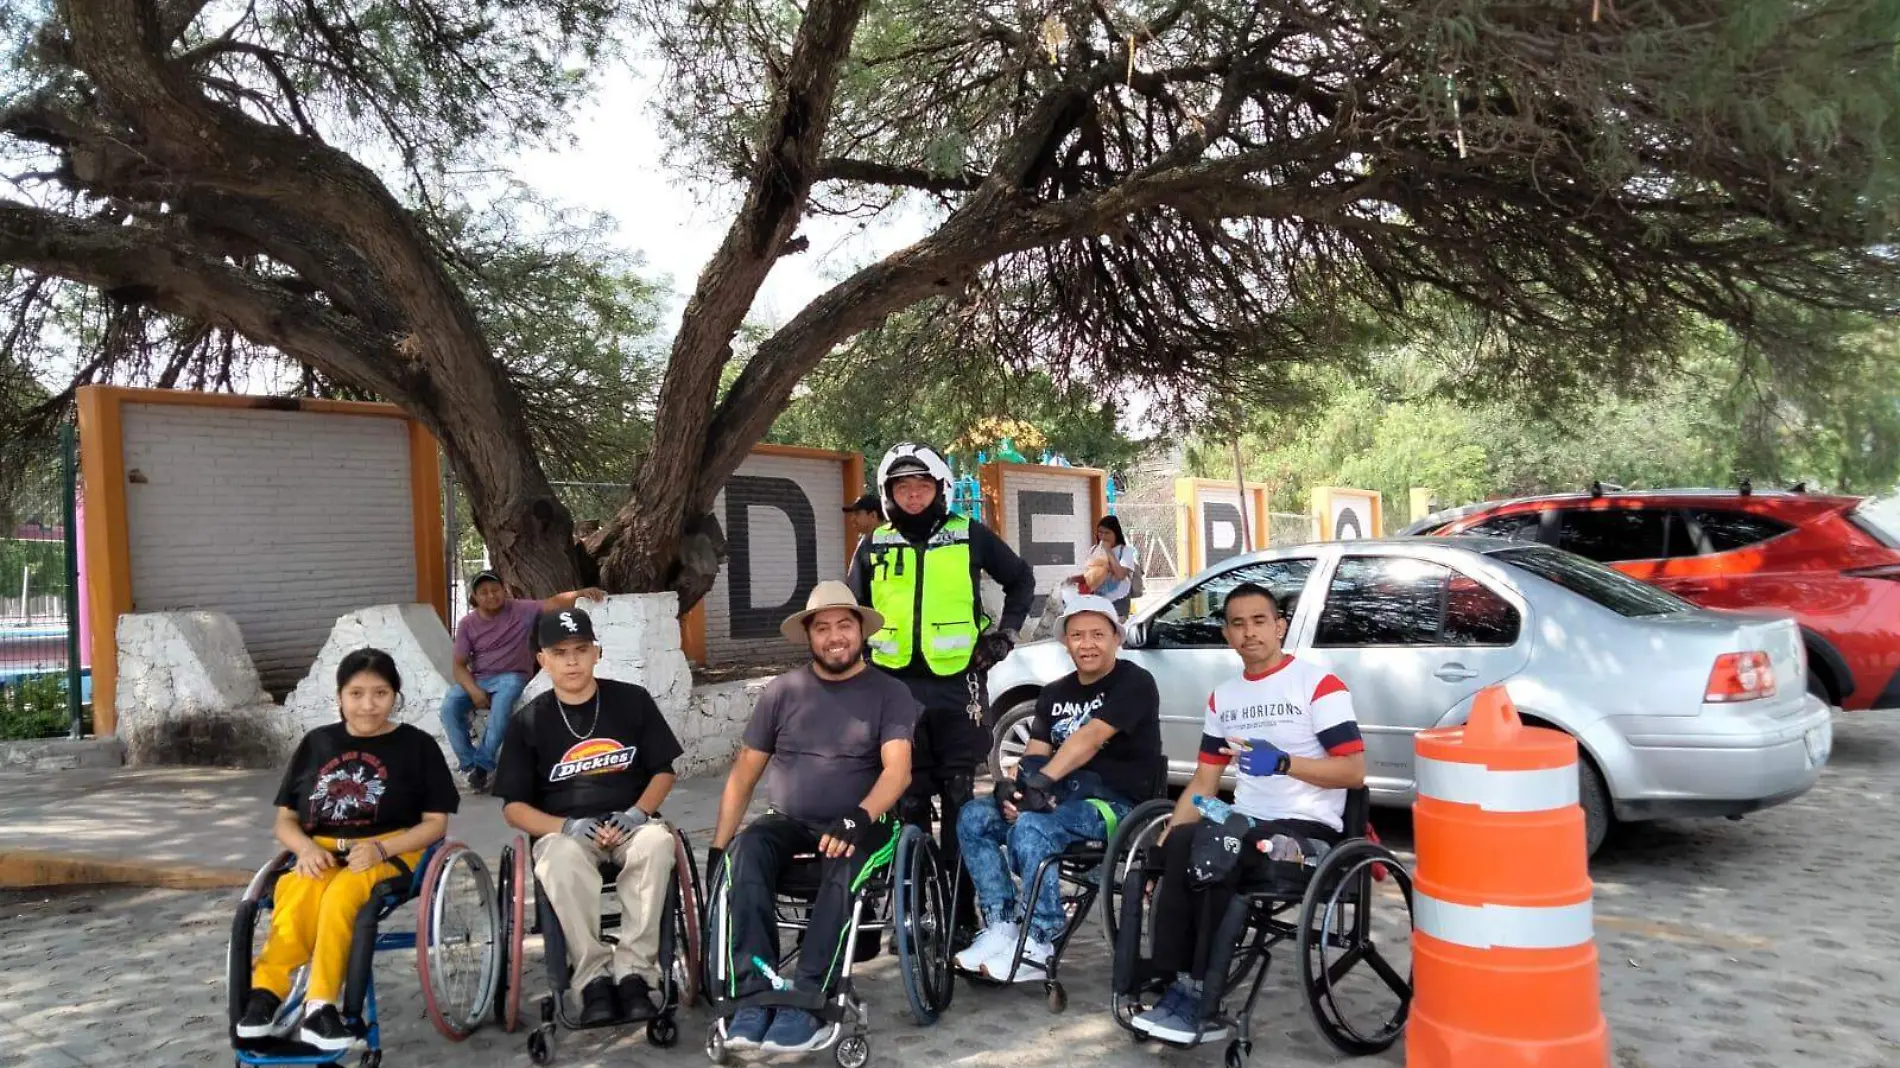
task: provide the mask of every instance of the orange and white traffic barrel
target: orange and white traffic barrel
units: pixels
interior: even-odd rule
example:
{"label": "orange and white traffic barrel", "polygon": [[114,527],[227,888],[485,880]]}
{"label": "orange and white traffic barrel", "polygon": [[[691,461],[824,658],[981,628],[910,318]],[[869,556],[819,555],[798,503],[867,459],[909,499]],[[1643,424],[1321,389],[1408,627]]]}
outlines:
{"label": "orange and white traffic barrel", "polygon": [[1408,1068],[1608,1068],[1611,1056],[1608,1026],[1602,1013],[1584,813],[1579,804],[1576,741],[1559,731],[1524,726],[1502,686],[1480,692],[1465,727],[1426,730],[1415,737],[1416,771],[1413,965],[1414,997],[1405,1037]]}

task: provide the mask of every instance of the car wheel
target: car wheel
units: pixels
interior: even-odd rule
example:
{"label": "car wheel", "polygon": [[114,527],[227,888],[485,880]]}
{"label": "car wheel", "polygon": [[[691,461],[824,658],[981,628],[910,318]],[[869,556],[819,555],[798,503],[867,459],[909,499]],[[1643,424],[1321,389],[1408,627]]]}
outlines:
{"label": "car wheel", "polygon": [[1587,855],[1594,856],[1602,846],[1614,822],[1608,791],[1601,774],[1586,755],[1580,753],[1578,762],[1579,774],[1579,805],[1585,811]]}
{"label": "car wheel", "polygon": [[1029,733],[1036,706],[1034,698],[1014,704],[998,719],[993,729],[993,740],[989,760],[989,770],[993,781],[1001,781],[1013,773],[1029,740]]}
{"label": "car wheel", "polygon": [[1837,704],[1829,686],[1811,670],[1808,674],[1806,688],[1808,693],[1818,698],[1831,707]]}

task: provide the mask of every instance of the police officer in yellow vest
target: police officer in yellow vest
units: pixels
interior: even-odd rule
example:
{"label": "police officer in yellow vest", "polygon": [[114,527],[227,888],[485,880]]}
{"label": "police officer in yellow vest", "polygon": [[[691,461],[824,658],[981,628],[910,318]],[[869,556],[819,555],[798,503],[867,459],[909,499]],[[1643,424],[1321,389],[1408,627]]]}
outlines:
{"label": "police officer in yellow vest", "polygon": [[[877,481],[887,521],[857,545],[848,581],[860,602],[877,610],[886,625],[869,637],[873,663],[905,682],[923,708],[913,745],[911,786],[898,811],[904,821],[929,826],[932,797],[940,799],[945,816],[938,838],[947,865],[958,863],[954,816],[972,798],[975,770],[986,762],[991,741],[980,681],[989,668],[1009,654],[1035,596],[1033,570],[1001,538],[980,523],[948,510],[953,478],[948,464],[930,447],[907,443],[893,447],[878,466]],[[991,624],[981,603],[980,578],[986,572],[1005,591],[1001,619]],[[959,916],[973,920],[973,907],[959,907]]]}

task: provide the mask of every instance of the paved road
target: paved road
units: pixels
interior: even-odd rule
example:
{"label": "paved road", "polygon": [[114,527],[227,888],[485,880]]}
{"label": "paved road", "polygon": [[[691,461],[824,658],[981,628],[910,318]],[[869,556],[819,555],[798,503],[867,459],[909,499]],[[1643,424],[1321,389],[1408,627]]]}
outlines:
{"label": "paved road", "polygon": [[[1894,908],[1900,835],[1900,715],[1843,716],[1830,768],[1815,790],[1796,803],[1735,823],[1678,823],[1624,831],[1595,865],[1604,995],[1620,1068],[1793,1068],[1887,1068],[1900,1063],[1900,911]],[[230,893],[106,890],[56,897],[0,896],[0,1064],[53,1068],[131,1065],[195,1066],[230,1063],[223,1037],[221,961],[230,914]],[[1092,928],[1072,952],[1070,1010],[1059,1017],[1045,1013],[1039,991],[959,988],[956,1004],[937,1027],[923,1031],[908,1023],[889,960],[871,965],[867,985],[874,1002],[873,1064],[1074,1064],[1078,1055],[1107,1068],[1165,1063],[1216,1065],[1218,1052],[1163,1053],[1130,1044],[1103,1014],[1106,955]],[[423,1017],[410,954],[383,956],[387,1065],[524,1065],[522,1038],[489,1030],[454,1048],[437,1037]],[[1344,1063],[1324,1045],[1282,977],[1266,994],[1265,1027],[1253,1064],[1274,1068],[1307,1068]],[[689,1013],[680,1049],[651,1053],[640,1036],[563,1035],[559,1063],[577,1068],[629,1063],[704,1065],[697,1045],[706,1017]],[[1368,1065],[1403,1063],[1396,1050]],[[1406,844],[1402,826],[1387,837]]]}

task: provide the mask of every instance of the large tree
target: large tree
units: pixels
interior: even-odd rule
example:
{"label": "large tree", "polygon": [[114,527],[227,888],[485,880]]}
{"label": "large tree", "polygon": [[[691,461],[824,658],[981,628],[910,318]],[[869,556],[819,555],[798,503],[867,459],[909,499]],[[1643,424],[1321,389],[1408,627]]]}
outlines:
{"label": "large tree", "polygon": [[[689,603],[709,588],[722,549],[711,500],[810,372],[840,343],[910,307],[1007,362],[1141,388],[1177,418],[1283,378],[1283,368],[1329,357],[1372,315],[1397,322],[1421,293],[1438,293],[1473,310],[1485,325],[1472,376],[1547,390],[1638,373],[1696,315],[1761,335],[1774,332],[1770,304],[1892,311],[1892,137],[1896,0],[1439,0],[1399,5],[1360,0],[1062,0],[1007,5],[975,0],[636,0],[639,34],[668,61],[663,107],[681,174],[728,187],[738,200],[725,238],[694,287],[652,407],[650,444],[628,460],[632,499],[588,544],[612,589],[679,589]],[[100,290],[112,301],[226,329],[415,413],[441,440],[497,562],[519,585],[538,592],[571,580],[570,523],[536,459],[521,392],[486,337],[439,221],[441,176],[500,133],[538,135],[556,122],[619,14],[609,0],[259,0],[241,12],[192,0],[57,0],[50,12],[0,1],[26,48],[28,79],[0,110],[0,134],[50,191],[29,202],[0,201],[0,264]],[[814,212],[874,214],[903,202],[932,218],[927,236],[850,274],[758,343],[733,374],[734,341],[768,272],[807,244],[800,228]]]}

